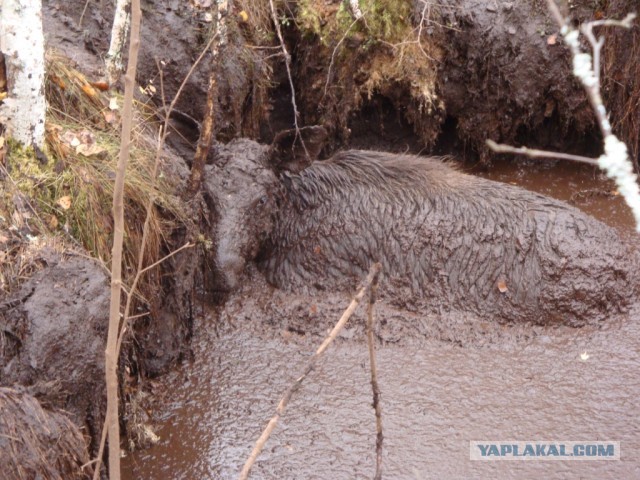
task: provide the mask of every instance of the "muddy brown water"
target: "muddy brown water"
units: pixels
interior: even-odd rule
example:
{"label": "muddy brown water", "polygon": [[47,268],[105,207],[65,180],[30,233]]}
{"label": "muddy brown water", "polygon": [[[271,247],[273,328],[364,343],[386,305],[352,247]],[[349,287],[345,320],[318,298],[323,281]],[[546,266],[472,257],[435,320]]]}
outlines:
{"label": "muddy brown water", "polygon": [[[543,327],[528,325],[499,325],[453,311],[422,317],[379,304],[378,360],[384,424],[384,479],[455,478],[576,478],[623,479],[640,478],[640,380],[640,305],[626,315],[611,319],[600,328]],[[299,374],[309,356],[349,302],[346,295],[331,294],[319,298],[282,292],[265,285],[257,272],[250,273],[254,277],[221,308],[211,308],[196,326],[193,360],[161,380],[155,391],[162,392],[154,413],[160,444],[125,457],[122,471],[125,479],[235,479],[261,430],[272,415],[282,393]],[[297,392],[254,467],[251,479],[343,479],[372,478],[375,466],[375,426],[362,313],[358,314]],[[567,200],[573,196],[577,206],[632,236],[632,219],[620,197],[602,194],[614,189],[589,167],[578,171],[564,165],[535,167],[504,162],[485,176]],[[567,440],[620,441],[621,461],[504,461],[484,462],[468,460],[471,440]]]}

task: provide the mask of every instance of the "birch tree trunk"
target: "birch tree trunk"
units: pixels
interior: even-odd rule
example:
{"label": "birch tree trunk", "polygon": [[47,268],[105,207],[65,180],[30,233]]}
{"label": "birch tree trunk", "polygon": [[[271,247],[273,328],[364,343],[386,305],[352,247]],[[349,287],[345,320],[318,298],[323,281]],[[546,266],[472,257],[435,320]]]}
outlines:
{"label": "birch tree trunk", "polygon": [[120,78],[123,68],[123,52],[127,37],[130,22],[131,0],[117,0],[111,34],[110,47],[105,60],[107,79],[110,87],[114,87]]}
{"label": "birch tree trunk", "polygon": [[7,134],[26,145],[42,148],[44,141],[46,104],[44,94],[45,65],[44,60],[44,40],[42,20],[42,0],[0,0],[0,49],[4,55],[7,79],[7,96],[0,107],[0,122],[7,127]]}

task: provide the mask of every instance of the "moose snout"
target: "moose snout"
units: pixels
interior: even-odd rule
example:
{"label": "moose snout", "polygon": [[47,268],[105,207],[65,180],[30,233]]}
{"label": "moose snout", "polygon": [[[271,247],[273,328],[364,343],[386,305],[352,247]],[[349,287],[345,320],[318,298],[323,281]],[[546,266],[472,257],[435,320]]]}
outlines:
{"label": "moose snout", "polygon": [[246,263],[245,259],[233,250],[229,249],[227,243],[223,241],[218,249],[216,265],[220,278],[222,287],[227,290],[232,290],[236,288],[238,284]]}

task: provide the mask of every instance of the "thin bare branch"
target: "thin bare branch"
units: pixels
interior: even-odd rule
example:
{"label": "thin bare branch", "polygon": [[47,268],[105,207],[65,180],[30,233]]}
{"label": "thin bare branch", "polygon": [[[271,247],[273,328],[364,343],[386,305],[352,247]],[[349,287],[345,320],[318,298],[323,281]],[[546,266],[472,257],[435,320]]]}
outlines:
{"label": "thin bare branch", "polygon": [[[188,242],[147,267],[141,269],[142,261],[139,261],[138,266],[138,270],[131,287],[131,292],[136,291],[137,285],[143,274],[159,265],[181,251],[194,246],[195,244]],[[117,349],[117,354],[119,357],[122,342],[129,323],[134,317],[130,317],[129,313],[131,305],[131,300],[134,296],[129,293],[124,312],[124,321],[118,338]],[[143,259],[143,252],[141,247],[140,255],[139,259]],[[144,237],[144,230],[143,232],[143,239]]]}
{"label": "thin bare branch", "polygon": [[493,151],[497,153],[509,153],[526,156],[532,158],[537,158],[560,159],[569,160],[596,166],[598,166],[598,160],[593,158],[557,152],[532,149],[525,147],[519,147],[519,148],[503,144],[498,144],[492,140],[488,139],[486,141],[487,146]]}
{"label": "thin bare branch", "polygon": [[295,93],[295,89],[290,68],[291,58],[284,41],[273,0],[269,0],[269,3],[273,21],[285,61],[285,65],[291,92],[291,101],[294,113],[294,125],[297,131],[299,131],[299,127],[298,123],[299,113],[296,102]]}
{"label": "thin bare branch", "polygon": [[269,0],[269,2],[272,18],[284,57],[286,70],[291,92],[291,99],[294,115],[294,126],[296,133],[296,140],[300,140],[306,155],[309,157],[309,153],[305,144],[305,143],[300,134],[299,117],[299,113],[296,101],[295,89],[291,72],[291,58],[284,41],[273,0]]}
{"label": "thin bare branch", "polygon": [[332,330],[313,355],[308,362],[303,372],[287,390],[281,399],[276,409],[276,413],[269,422],[258,439],[239,476],[239,480],[246,480],[252,467],[274,429],[279,419],[282,415],[293,394],[300,386],[309,373],[314,369],[317,362],[321,356],[335,339],[346,323],[349,319],[372,284],[377,278],[381,269],[381,265],[377,263],[372,265],[367,276],[358,291],[353,298],[350,304]]}
{"label": "thin bare branch", "polygon": [[637,16],[633,11],[632,13],[628,13],[626,17],[621,20],[610,19],[598,20],[587,23],[591,27],[608,26],[612,26],[625,28],[629,29],[633,27],[633,23]]}
{"label": "thin bare branch", "polygon": [[[124,231],[124,185],[126,170],[130,154],[131,138],[133,115],[133,95],[140,42],[140,29],[141,17],[140,0],[131,0],[131,23],[129,53],[127,69],[125,77],[125,87],[122,117],[122,128],[120,149],[113,194],[113,209],[114,233],[112,253],[111,282],[111,293],[107,342],[105,352],[105,373],[107,396],[107,405],[105,422],[109,440],[109,474],[111,480],[120,480],[120,435],[118,407],[117,341],[120,324],[121,289],[122,281],[122,255]],[[98,460],[94,476],[99,475],[100,465]]]}
{"label": "thin bare branch", "polygon": [[382,476],[382,466],[383,436],[381,398],[381,394],[377,378],[377,365],[375,349],[374,330],[374,306],[376,299],[379,275],[375,274],[369,293],[369,302],[367,312],[367,322],[366,327],[369,353],[371,377],[371,382],[373,397],[373,406],[375,411],[376,421],[376,470],[374,480],[381,480]]}
{"label": "thin bare branch", "polygon": [[600,79],[600,64],[601,50],[604,44],[604,37],[596,38],[593,32],[593,27],[606,26],[613,26],[627,28],[631,28],[633,20],[637,17],[635,13],[630,13],[622,20],[616,20],[610,19],[588,22],[582,25],[580,29],[590,43],[593,53],[593,67],[594,73],[599,85]]}
{"label": "thin bare branch", "polygon": [[336,45],[332,53],[330,63],[328,69],[327,76],[324,88],[323,96],[321,102],[326,97],[331,76],[332,69],[334,64],[336,54],[341,45],[344,41],[350,32],[353,27],[358,23],[359,17],[352,22],[339,41]]}
{"label": "thin bare branch", "polygon": [[84,7],[78,21],[78,26],[81,27],[83,22],[84,17],[90,0],[86,0],[85,3]]}
{"label": "thin bare branch", "polygon": [[[155,202],[155,198],[150,198],[146,211],[145,224],[144,224],[138,263],[137,273],[130,289],[128,289],[122,284],[122,289],[127,296],[127,300],[123,314],[124,322],[119,332],[116,347],[116,358],[119,357],[121,346],[128,322],[135,318],[128,315],[132,298],[136,295],[136,288],[140,277],[144,272],[160,263],[185,248],[191,244],[184,245],[156,262],[152,265],[142,269],[142,264],[146,247],[146,239],[148,235],[149,221],[151,210]],[[163,125],[160,129],[156,148],[154,165],[151,177],[154,187],[157,180],[157,173],[161,157],[161,153],[168,133],[168,124],[170,120],[171,114],[188,80],[210,47],[216,35],[214,35],[189,70],[178,89],[168,108],[165,108],[164,114],[165,116]],[[102,431],[98,454],[95,460],[97,464],[94,473],[93,480],[98,480],[99,476],[100,466],[106,442],[107,424],[106,417]],[[163,106],[166,104],[164,94],[164,87],[162,73],[160,69],[160,75],[161,93]]]}

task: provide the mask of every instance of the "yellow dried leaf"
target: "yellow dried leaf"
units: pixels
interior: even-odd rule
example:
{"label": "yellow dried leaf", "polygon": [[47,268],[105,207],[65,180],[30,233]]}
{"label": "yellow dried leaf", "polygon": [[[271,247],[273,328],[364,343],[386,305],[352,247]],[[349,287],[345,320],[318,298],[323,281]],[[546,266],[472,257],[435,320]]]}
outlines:
{"label": "yellow dried leaf", "polygon": [[105,120],[108,124],[113,124],[115,123],[117,118],[116,114],[112,111],[103,111],[102,113]]}
{"label": "yellow dried leaf", "polygon": [[62,208],[67,211],[71,206],[71,197],[69,196],[64,196],[60,198],[59,198],[56,203]]}
{"label": "yellow dried leaf", "polygon": [[87,157],[92,156],[96,156],[106,152],[106,149],[94,143],[92,144],[81,144],[75,147],[76,153],[83,155]]}
{"label": "yellow dried leaf", "polygon": [[85,94],[90,97],[95,97],[97,94],[97,92],[90,84],[86,83],[82,85],[82,89]]}
{"label": "yellow dried leaf", "polygon": [[109,86],[107,82],[101,81],[97,81],[99,82],[92,82],[91,85],[97,89],[103,91],[107,91],[109,88]]}
{"label": "yellow dried leaf", "polygon": [[249,16],[247,12],[243,10],[238,14],[238,15],[242,23],[243,22],[247,22],[249,18]]}
{"label": "yellow dried leaf", "polygon": [[60,88],[64,90],[66,89],[66,85],[64,81],[61,78],[54,74],[51,74],[49,78],[54,83]]}
{"label": "yellow dried leaf", "polygon": [[49,228],[53,230],[57,228],[59,224],[57,217],[55,215],[51,215],[49,218],[48,223]]}

